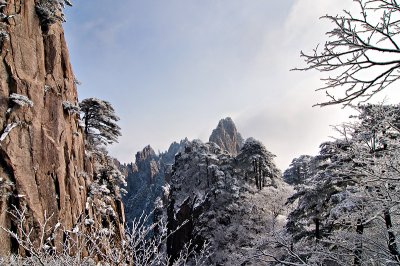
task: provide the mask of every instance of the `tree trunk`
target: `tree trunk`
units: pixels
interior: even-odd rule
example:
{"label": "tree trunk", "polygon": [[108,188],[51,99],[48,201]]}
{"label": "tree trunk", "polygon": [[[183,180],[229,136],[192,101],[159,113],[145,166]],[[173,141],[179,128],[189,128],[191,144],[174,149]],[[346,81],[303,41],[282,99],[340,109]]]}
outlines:
{"label": "tree trunk", "polygon": [[390,213],[388,208],[387,207],[384,211],[384,218],[387,230],[389,240],[388,243],[388,247],[389,251],[393,257],[395,261],[400,262],[400,253],[399,253],[396,241],[396,238],[394,233],[392,229],[392,222]]}
{"label": "tree trunk", "polygon": [[321,239],[320,228],[320,219],[316,217],[315,218],[315,233],[316,241],[318,242],[319,239]]}
{"label": "tree trunk", "polygon": [[361,265],[362,246],[362,237],[364,230],[364,225],[362,220],[360,219],[357,220],[356,233],[361,237],[356,245],[356,248],[354,252],[354,265],[356,266]]}

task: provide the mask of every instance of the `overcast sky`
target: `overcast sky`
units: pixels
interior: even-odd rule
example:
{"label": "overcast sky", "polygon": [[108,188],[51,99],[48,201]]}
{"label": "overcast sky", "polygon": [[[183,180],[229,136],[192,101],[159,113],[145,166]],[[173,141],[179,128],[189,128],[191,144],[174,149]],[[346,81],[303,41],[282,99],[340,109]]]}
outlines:
{"label": "overcast sky", "polygon": [[115,1],[95,0],[75,0],[75,6],[67,11],[67,21],[64,25],[75,76],[83,83],[79,88],[79,98],[95,97],[111,101],[121,119],[122,136],[117,144],[110,147],[111,154],[123,162],[132,162],[136,152],[149,144],[157,151],[165,151],[171,142],[187,137],[191,139],[197,138],[206,141],[220,119],[230,115],[244,137],[253,137],[262,141],[271,152],[277,155],[276,162],[282,170],[287,168],[292,159],[302,154],[316,154],[320,143],[329,139],[333,132],[330,127],[347,119],[349,110],[342,110],[340,106],[319,108],[312,105],[325,99],[323,93],[313,91],[323,85],[319,79],[324,76],[317,72],[290,72],[291,67],[305,66],[299,56],[300,50],[310,51],[319,43],[325,40],[325,33],[332,25],[318,18],[324,14],[339,14],[342,9],[351,9],[352,0],[205,0],[119,0]]}

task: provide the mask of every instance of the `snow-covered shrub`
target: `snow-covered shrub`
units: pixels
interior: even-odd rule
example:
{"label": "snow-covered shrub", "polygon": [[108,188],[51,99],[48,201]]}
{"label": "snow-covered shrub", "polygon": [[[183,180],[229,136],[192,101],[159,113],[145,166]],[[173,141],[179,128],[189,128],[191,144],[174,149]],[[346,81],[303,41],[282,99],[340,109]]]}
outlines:
{"label": "snow-covered shrub", "polygon": [[48,26],[59,21],[61,22],[65,22],[65,20],[63,10],[65,7],[65,5],[72,6],[72,3],[68,0],[42,0],[38,1],[35,7],[37,13],[43,26]]}
{"label": "snow-covered shrub", "polygon": [[110,194],[110,191],[105,184],[101,185],[97,182],[94,182],[90,185],[89,190],[90,194],[93,195],[97,195]]}
{"label": "snow-covered shrub", "polygon": [[9,36],[8,32],[4,30],[0,30],[0,48],[1,48],[4,42],[8,40],[9,40]]}
{"label": "snow-covered shrub", "polygon": [[9,97],[10,100],[16,104],[20,106],[25,107],[23,106],[33,107],[33,102],[26,96],[15,93],[12,93]]}
{"label": "snow-covered shrub", "polygon": [[74,84],[77,85],[82,85],[82,82],[80,81],[75,77],[74,78]]}
{"label": "snow-covered shrub", "polygon": [[[11,229],[0,227],[0,229],[8,233],[18,244],[21,252],[30,255],[26,257],[18,255],[13,255],[6,257],[0,257],[0,265],[65,265],[69,266],[78,265],[94,266],[99,265],[135,265],[148,266],[157,265],[161,266],[202,265],[208,265],[207,260],[210,255],[210,250],[208,244],[199,249],[195,249],[188,245],[182,251],[180,255],[175,261],[171,262],[165,248],[166,241],[170,236],[167,229],[167,224],[162,220],[155,223],[146,223],[150,216],[144,215],[130,224],[121,240],[117,242],[112,228],[102,228],[94,219],[87,217],[83,219],[71,228],[66,228],[59,222],[51,226],[52,216],[44,212],[44,220],[41,224],[37,235],[32,233],[30,227],[27,208],[19,209],[15,208],[8,213],[13,217],[16,227],[15,232]],[[63,241],[58,243],[57,235],[63,235]]]}
{"label": "snow-covered shrub", "polygon": [[64,111],[68,112],[70,114],[78,114],[78,115],[80,114],[80,110],[79,106],[72,103],[68,101],[64,101],[62,104]]}
{"label": "snow-covered shrub", "polygon": [[49,91],[50,91],[51,87],[47,85],[45,85],[43,89],[45,94],[46,93]]}

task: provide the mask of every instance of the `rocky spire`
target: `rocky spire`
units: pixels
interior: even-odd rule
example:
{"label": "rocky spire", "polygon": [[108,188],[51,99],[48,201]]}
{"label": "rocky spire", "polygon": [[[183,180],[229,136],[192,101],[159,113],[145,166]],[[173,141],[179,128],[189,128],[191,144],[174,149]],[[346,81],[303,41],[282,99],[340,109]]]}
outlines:
{"label": "rocky spire", "polygon": [[139,172],[146,173],[147,179],[148,184],[154,184],[155,180],[154,181],[155,176],[159,174],[160,169],[159,162],[158,163],[159,158],[151,147],[152,146],[148,145],[141,151],[136,153],[136,164],[138,168]]}
{"label": "rocky spire", "polygon": [[241,134],[237,130],[235,125],[233,121],[230,117],[220,120],[216,129],[214,129],[208,141],[215,143],[223,149],[227,151],[233,155],[237,155],[242,147],[244,142]]}

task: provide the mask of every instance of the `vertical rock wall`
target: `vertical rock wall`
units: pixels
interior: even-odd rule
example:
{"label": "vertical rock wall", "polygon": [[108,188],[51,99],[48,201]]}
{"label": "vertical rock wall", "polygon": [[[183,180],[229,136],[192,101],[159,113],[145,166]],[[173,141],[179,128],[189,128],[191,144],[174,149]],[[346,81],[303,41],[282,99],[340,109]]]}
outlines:
{"label": "vertical rock wall", "polygon": [[[77,91],[62,27],[60,23],[51,24],[47,29],[42,29],[35,7],[35,0],[8,0],[7,4],[2,10],[2,14],[16,16],[0,20],[0,30],[8,31],[8,38],[4,38],[0,53],[0,136],[4,136],[0,143],[0,227],[16,229],[7,210],[14,205],[19,208],[26,206],[29,214],[28,218],[33,229],[37,230],[39,222],[43,221],[45,212],[53,214],[51,223],[61,222],[64,227],[71,228],[85,212],[88,182],[90,183],[92,170],[91,162],[85,161],[84,138],[78,124],[78,116],[63,110],[63,102],[77,103]],[[0,229],[0,256],[18,248],[4,231]],[[9,96],[14,93],[28,97],[33,103],[33,107],[17,105]],[[17,125],[6,135],[6,127],[11,125]]]}

